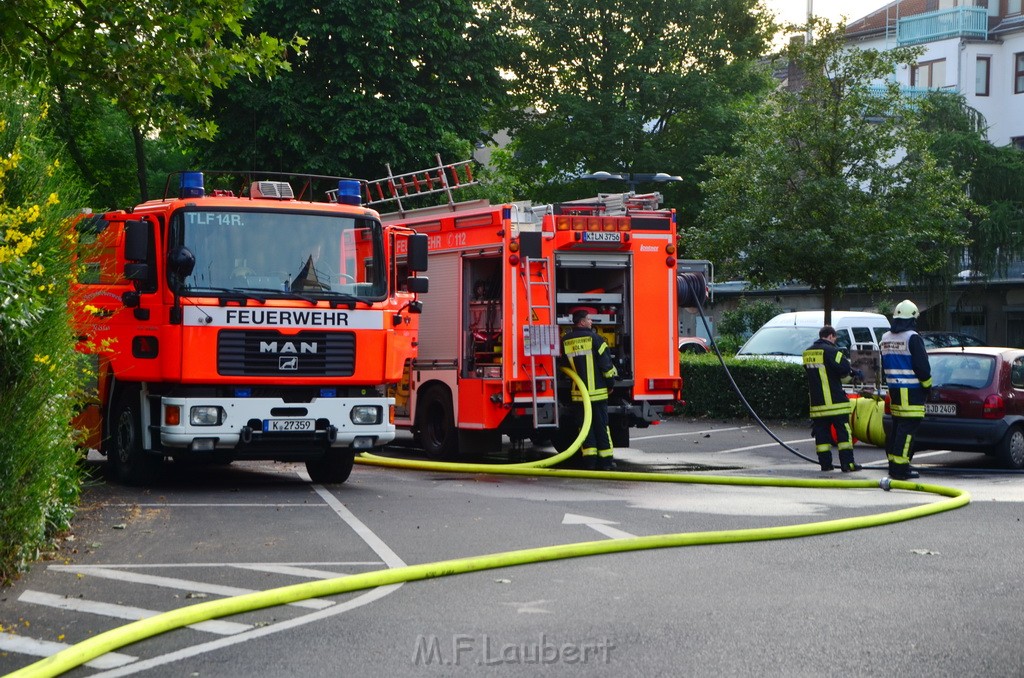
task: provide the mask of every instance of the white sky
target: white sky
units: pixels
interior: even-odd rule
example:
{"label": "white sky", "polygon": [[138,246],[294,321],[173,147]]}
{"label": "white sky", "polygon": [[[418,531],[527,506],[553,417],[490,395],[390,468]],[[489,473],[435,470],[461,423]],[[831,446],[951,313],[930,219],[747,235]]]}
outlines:
{"label": "white sky", "polygon": [[[811,0],[814,14],[836,21],[845,16],[847,21],[858,19],[888,4],[889,0]],[[808,0],[764,0],[766,6],[773,12],[777,14],[781,23],[804,23],[807,16]]]}

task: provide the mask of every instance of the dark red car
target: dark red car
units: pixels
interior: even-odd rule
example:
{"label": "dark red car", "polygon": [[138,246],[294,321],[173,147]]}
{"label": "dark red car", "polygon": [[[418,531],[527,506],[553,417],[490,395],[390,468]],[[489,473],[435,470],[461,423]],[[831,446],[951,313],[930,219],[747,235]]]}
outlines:
{"label": "dark red car", "polygon": [[1024,469],[1024,349],[973,346],[929,350],[933,384],[926,408],[926,416],[914,438],[915,450],[928,449],[980,452],[999,458],[1004,465],[1017,469]]}

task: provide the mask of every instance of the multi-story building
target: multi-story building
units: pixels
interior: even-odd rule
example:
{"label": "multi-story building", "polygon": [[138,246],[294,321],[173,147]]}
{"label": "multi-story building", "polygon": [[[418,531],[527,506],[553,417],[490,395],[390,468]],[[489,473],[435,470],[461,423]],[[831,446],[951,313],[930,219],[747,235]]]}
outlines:
{"label": "multi-story building", "polygon": [[920,46],[924,51],[915,64],[902,65],[894,75],[898,83],[908,87],[952,90],[964,95],[968,104],[984,116],[988,125],[988,140],[998,146],[1013,144],[1024,151],[1024,15],[1021,0],[895,0],[884,7],[847,25],[846,35],[853,46],[883,50],[898,46]]}
{"label": "multi-story building", "polygon": [[[895,0],[884,7],[848,24],[845,31],[851,47],[884,50],[900,46],[920,46],[923,51],[915,63],[901,66],[892,77],[909,90],[946,89],[962,94],[968,104],[986,117],[988,141],[998,146],[1011,144],[1024,151],[1024,0]],[[1004,275],[979,275],[968,269],[946,290],[927,291],[894,289],[885,299],[891,304],[909,295],[925,310],[924,324],[932,329],[948,329],[968,333],[994,345],[1024,346],[1024,262],[1015,262]],[[786,310],[820,309],[820,294],[797,284],[768,290],[752,290],[743,282],[715,285],[714,315],[734,307],[740,298],[772,300]],[[875,310],[879,298],[863,289],[848,289],[838,301],[837,309]],[[698,320],[682,314],[680,320],[696,324],[683,333],[705,334]]]}

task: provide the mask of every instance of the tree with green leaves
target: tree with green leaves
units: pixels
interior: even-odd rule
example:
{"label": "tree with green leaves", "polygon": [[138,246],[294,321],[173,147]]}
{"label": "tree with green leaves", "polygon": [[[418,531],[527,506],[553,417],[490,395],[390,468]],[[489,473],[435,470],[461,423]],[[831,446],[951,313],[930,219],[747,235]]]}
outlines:
{"label": "tree with green leaves", "polygon": [[[637,184],[637,191],[662,190],[675,208],[692,209],[698,201],[698,187],[705,155],[721,153],[730,147],[741,104],[771,88],[770,74],[756,61],[766,50],[775,26],[756,0],[613,0],[602,1],[494,0],[506,15],[504,36],[520,50],[510,67],[514,105],[494,112],[494,129],[509,129],[513,142],[501,156],[501,168],[531,190],[533,198],[544,200],[578,197],[583,185],[572,181],[583,173],[600,172],[681,175],[682,184]],[[603,191],[628,190],[628,183],[610,182],[599,187]]]}
{"label": "tree with green leaves", "polygon": [[250,10],[247,0],[121,0],[112,3],[99,0],[18,0],[0,5],[0,62],[28,75],[41,75],[52,96],[56,126],[79,170],[90,185],[99,183],[92,164],[102,161],[102,156],[90,157],[83,151],[76,111],[108,101],[122,114],[131,134],[140,198],[148,199],[145,140],[157,134],[196,138],[211,137],[215,129],[210,122],[192,114],[208,103],[214,89],[223,88],[234,76],[260,73],[269,76],[289,65],[283,59],[287,47],[301,48],[302,40],[244,33],[240,24]]}
{"label": "tree with green leaves", "polygon": [[689,246],[716,263],[716,267],[763,287],[799,280],[822,293],[827,323],[838,296],[845,287],[856,284],[883,289],[902,279],[919,279],[945,270],[948,259],[962,247],[969,202],[962,178],[940,165],[929,149],[930,136],[920,127],[920,107],[889,79],[898,64],[912,62],[915,52],[904,48],[885,51],[847,48],[841,27],[816,19],[813,44],[791,43],[787,54],[804,79],[802,89],[780,89],[747,114],[738,139],[739,155],[717,157],[708,162],[712,177],[704,185],[707,201],[698,226],[686,230]]}
{"label": "tree with green leaves", "polygon": [[958,258],[950,261],[952,273],[966,268],[989,275],[1005,274],[1010,263],[1020,260],[1024,254],[1024,154],[1012,146],[995,147],[986,138],[986,122],[979,112],[967,105],[963,95],[942,91],[930,92],[924,104],[922,122],[924,129],[932,133],[931,150],[939,160],[967,178],[967,190],[972,200],[985,209],[969,213],[968,241],[963,262]]}
{"label": "tree with green leaves", "polygon": [[440,153],[445,161],[465,160],[465,141],[475,142],[481,138],[483,117],[489,107],[500,106],[505,91],[500,69],[507,62],[506,47],[499,39],[492,15],[470,0],[395,3],[379,0],[262,0],[246,25],[251,32],[278,35],[301,34],[308,40],[303,53],[292,62],[292,71],[269,81],[237,80],[216,96],[215,114],[220,133],[204,150],[204,164],[225,169],[295,171],[373,179],[384,175],[388,162],[396,174],[420,170],[434,164],[435,154]]}

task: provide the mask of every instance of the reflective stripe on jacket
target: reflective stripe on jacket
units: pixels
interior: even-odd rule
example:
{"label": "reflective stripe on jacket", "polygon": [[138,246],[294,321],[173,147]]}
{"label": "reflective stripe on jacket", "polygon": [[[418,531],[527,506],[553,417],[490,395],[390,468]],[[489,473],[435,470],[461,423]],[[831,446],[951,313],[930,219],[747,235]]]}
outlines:
{"label": "reflective stripe on jacket", "polygon": [[816,418],[842,415],[852,413],[853,406],[842,387],[841,379],[851,373],[850,361],[835,345],[824,339],[819,339],[803,352],[803,363],[807,375],[810,404],[810,418]]}
{"label": "reflective stripe on jacket", "polygon": [[[608,390],[612,384],[612,380],[617,374],[607,342],[593,330],[575,327],[563,337],[563,351],[571,366],[584,383],[591,400],[607,400]],[[583,400],[577,384],[573,382],[571,394],[574,401]]]}
{"label": "reflective stripe on jacket", "polygon": [[891,412],[894,417],[921,418],[925,415],[924,403],[927,397],[926,389],[930,387],[932,382],[927,352],[922,339],[915,330],[905,330],[896,332],[891,331],[884,334],[880,342],[883,369],[889,391]]}

